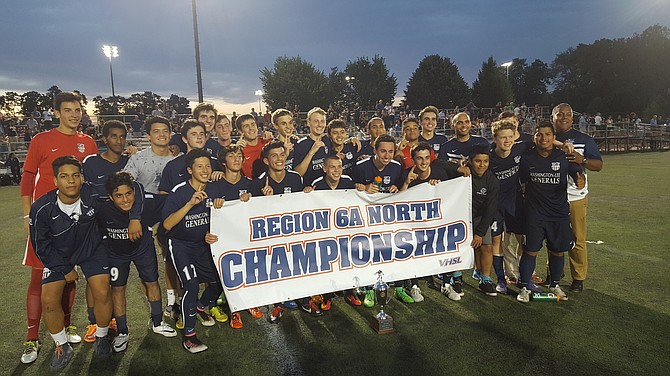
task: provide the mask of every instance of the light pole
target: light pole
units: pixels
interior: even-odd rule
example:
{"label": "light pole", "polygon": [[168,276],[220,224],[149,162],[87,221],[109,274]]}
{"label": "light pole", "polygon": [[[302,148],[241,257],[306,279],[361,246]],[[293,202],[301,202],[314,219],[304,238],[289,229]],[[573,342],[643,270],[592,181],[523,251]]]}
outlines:
{"label": "light pole", "polygon": [[262,114],[261,105],[261,99],[264,93],[261,89],[255,91],[255,95],[258,96],[258,104],[259,102],[258,109],[258,113],[261,114]]}
{"label": "light pole", "polygon": [[506,69],[506,77],[508,81],[509,79],[509,68],[513,63],[514,62],[511,61],[501,64],[501,67],[505,67]]}
{"label": "light pole", "polygon": [[198,88],[198,99],[199,103],[203,103],[203,92],[202,79],[200,59],[199,38],[198,28],[197,23],[196,0],[192,0],[193,25],[194,33],[195,56],[196,62],[197,90]]}
{"label": "light pole", "polygon": [[115,92],[113,74],[112,64],[112,60],[113,58],[117,58],[119,56],[118,51],[118,47],[116,46],[103,45],[102,50],[106,57],[109,59],[110,67],[111,86],[112,90],[112,97],[115,97]]}

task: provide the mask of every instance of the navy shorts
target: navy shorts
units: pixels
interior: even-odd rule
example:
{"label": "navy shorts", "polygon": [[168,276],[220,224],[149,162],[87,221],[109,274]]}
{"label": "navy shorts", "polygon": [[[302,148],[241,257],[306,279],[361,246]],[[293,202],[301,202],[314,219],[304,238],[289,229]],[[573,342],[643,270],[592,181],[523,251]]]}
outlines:
{"label": "navy shorts", "polygon": [[182,241],[175,239],[168,239],[169,257],[179,276],[182,287],[184,286],[185,282],[194,279],[199,283],[218,282],[220,279],[214,263],[213,258],[208,245],[201,245],[195,246],[191,243]]}
{"label": "navy shorts", "polygon": [[126,286],[129,275],[131,261],[134,263],[140,278],[144,282],[156,282],[158,279],[158,267],[155,249],[153,246],[130,257],[116,257],[111,252],[109,256],[110,276],[110,282],[111,286],[115,287]]}
{"label": "navy shorts", "polygon": [[[84,260],[79,262],[78,264],[86,279],[96,275],[105,274],[109,274],[110,270],[109,271],[108,257],[107,253],[101,246],[96,253]],[[65,281],[64,274],[55,272],[53,272],[46,267],[43,268],[42,284],[63,280]]]}
{"label": "navy shorts", "polygon": [[509,213],[509,212],[503,209],[498,209],[494,217],[491,227],[491,233],[493,237],[500,235],[504,232],[511,232],[517,234],[524,234],[524,228],[522,219],[521,215]]}
{"label": "navy shorts", "polygon": [[524,237],[524,252],[537,252],[542,248],[543,242],[546,239],[547,250],[555,252],[563,252],[570,251],[574,246],[574,238],[571,227],[569,217],[558,221],[552,221],[530,220],[526,222],[526,233]]}

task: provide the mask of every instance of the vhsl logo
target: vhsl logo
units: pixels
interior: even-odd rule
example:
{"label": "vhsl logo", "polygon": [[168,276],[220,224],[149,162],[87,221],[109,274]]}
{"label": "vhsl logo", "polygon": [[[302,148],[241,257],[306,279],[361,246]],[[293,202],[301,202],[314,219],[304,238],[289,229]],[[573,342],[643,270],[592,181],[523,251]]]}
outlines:
{"label": "vhsl logo", "polygon": [[442,267],[459,264],[462,262],[461,257],[462,256],[458,256],[456,257],[448,258],[439,260],[440,267]]}

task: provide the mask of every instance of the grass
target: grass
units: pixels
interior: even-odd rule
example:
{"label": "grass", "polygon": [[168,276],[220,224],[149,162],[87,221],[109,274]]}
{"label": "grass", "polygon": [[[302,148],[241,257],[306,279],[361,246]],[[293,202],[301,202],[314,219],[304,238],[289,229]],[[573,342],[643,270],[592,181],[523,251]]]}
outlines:
{"label": "grass", "polygon": [[[452,302],[434,290],[423,287],[426,300],[421,304],[404,305],[394,300],[386,309],[395,319],[397,334],[379,336],[368,327],[373,309],[349,306],[337,299],[330,313],[317,320],[297,311],[287,313],[279,325],[271,325],[264,320],[255,320],[243,312],[244,329],[232,331],[225,323],[209,328],[198,327],[199,336],[211,348],[203,354],[191,355],[182,349],[178,338],[168,339],[147,333],[148,308],[136,276],[132,275],[128,290],[128,310],[131,340],[127,351],[104,362],[92,361],[92,345],[76,345],[76,357],[63,373],[70,375],[89,374],[183,374],[219,372],[231,375],[349,374],[390,375],[498,374],[579,375],[609,374],[614,375],[666,374],[670,350],[670,304],[664,277],[670,274],[670,237],[666,227],[670,220],[670,153],[660,153],[606,155],[604,171],[589,175],[588,240],[603,240],[601,245],[589,244],[590,272],[584,293],[570,295],[566,302],[520,304],[511,296],[491,298],[479,293],[473,280],[466,274],[466,295],[459,303]],[[20,363],[21,345],[25,335],[25,299],[29,270],[20,266],[25,242],[23,233],[18,187],[0,187],[0,211],[5,213],[0,222],[0,280],[4,305],[0,305],[0,324],[5,340],[0,343],[0,352],[7,361],[0,374],[31,375],[46,374],[53,345],[43,324],[40,334],[45,344],[36,363],[27,366]],[[86,322],[83,294],[84,284],[80,283],[73,321],[83,330]]]}

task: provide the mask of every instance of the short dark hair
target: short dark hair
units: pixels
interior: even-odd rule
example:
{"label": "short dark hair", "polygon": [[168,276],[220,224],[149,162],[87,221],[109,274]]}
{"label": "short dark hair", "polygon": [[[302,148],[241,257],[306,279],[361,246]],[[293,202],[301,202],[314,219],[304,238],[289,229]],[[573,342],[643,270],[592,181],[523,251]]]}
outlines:
{"label": "short dark hair", "polygon": [[324,162],[324,166],[329,162],[327,161],[334,160],[340,160],[341,162],[341,159],[336,155],[331,154],[326,157],[325,156]]}
{"label": "short dark hair", "polygon": [[252,114],[248,113],[247,114],[243,114],[238,116],[235,123],[236,128],[241,131],[242,126],[242,122],[252,119],[256,124],[256,119]]}
{"label": "short dark hair", "polygon": [[216,123],[217,123],[225,119],[228,120],[230,119],[226,116],[228,115],[222,114],[218,114],[216,118]]}
{"label": "short dark hair", "polygon": [[126,185],[132,189],[134,189],[133,184],[134,180],[133,176],[129,173],[125,171],[120,171],[108,177],[107,181],[105,183],[105,189],[110,196],[118,187],[122,185]]}
{"label": "short dark hair", "polygon": [[198,118],[201,112],[206,111],[210,111],[214,112],[215,117],[216,117],[218,113],[213,104],[209,103],[199,103],[193,110],[192,115],[193,113],[193,118],[196,119]]}
{"label": "short dark hair", "polygon": [[185,156],[185,166],[188,168],[192,168],[194,163],[196,159],[200,158],[205,157],[209,159],[211,164],[211,157],[210,153],[203,149],[192,149],[192,150],[188,152]]}
{"label": "short dark hair", "polygon": [[82,171],[82,166],[81,162],[71,155],[65,155],[67,156],[62,156],[55,159],[52,163],[52,167],[54,176],[57,176],[60,168],[65,165],[72,165],[78,167],[79,170]]}
{"label": "short dark hair", "polygon": [[375,116],[368,120],[366,127],[367,131],[368,129],[368,132],[373,121],[381,121],[381,122],[385,129],[386,128],[386,124],[385,124],[383,119],[381,117]]}
{"label": "short dark hair", "polygon": [[60,111],[61,104],[64,102],[78,102],[81,106],[82,99],[81,95],[77,93],[71,92],[62,92],[55,95],[53,105],[54,109]]}
{"label": "short dark hair", "polygon": [[481,144],[476,144],[478,145],[474,145],[469,156],[469,159],[472,160],[477,155],[484,154],[490,157],[490,150],[489,145]]}
{"label": "short dark hair", "polygon": [[540,128],[551,128],[552,134],[555,134],[556,133],[552,123],[548,121],[541,121],[535,128],[535,133],[537,133]]}
{"label": "short dark hair", "polygon": [[127,136],[127,129],[126,125],[122,122],[118,120],[110,120],[105,122],[103,127],[102,132],[103,137],[108,137],[111,130],[112,129],[122,129],[125,133]]}
{"label": "short dark hair", "polygon": [[263,159],[268,158],[270,151],[271,150],[277,148],[283,148],[285,151],[285,147],[284,142],[277,140],[270,142],[263,146],[261,153],[261,159]]}
{"label": "short dark hair", "polygon": [[194,119],[189,119],[185,120],[180,130],[181,136],[186,139],[189,130],[196,127],[202,127],[204,131],[205,130],[205,126],[201,123]]}
{"label": "short dark hair", "polygon": [[346,129],[346,125],[343,119],[333,119],[328,123],[327,130],[327,134],[330,134],[331,130],[334,129],[339,128],[347,130]]}
{"label": "short dark hair", "polygon": [[429,152],[429,154],[432,150],[431,146],[426,142],[420,142],[415,148],[411,150],[411,156],[413,160],[419,151],[428,150]]}
{"label": "short dark hair", "polygon": [[217,157],[221,164],[225,164],[225,158],[228,154],[238,152],[242,154],[242,156],[244,156],[244,152],[242,147],[238,145],[235,144],[231,144],[231,145],[224,147],[218,152]]}
{"label": "short dark hair", "polygon": [[171,124],[169,120],[165,117],[163,116],[154,116],[146,119],[144,123],[144,130],[148,135],[151,131],[151,125],[157,123],[165,124],[167,126],[169,131],[171,131]]}
{"label": "short dark hair", "polygon": [[395,140],[394,137],[387,134],[383,134],[383,135],[378,136],[374,142],[374,147],[376,151],[381,143],[384,142],[390,142],[394,144],[395,144]]}

